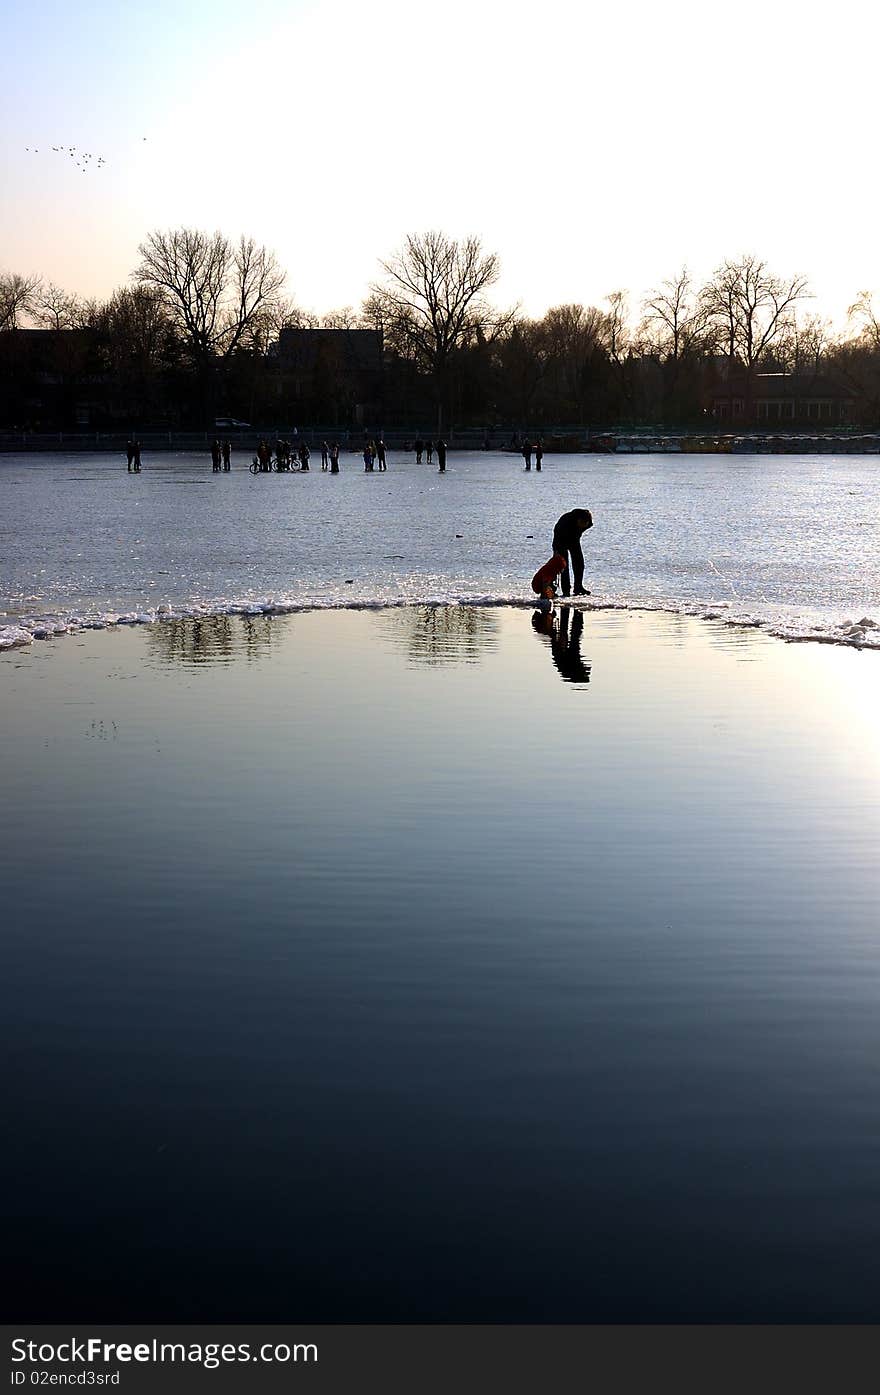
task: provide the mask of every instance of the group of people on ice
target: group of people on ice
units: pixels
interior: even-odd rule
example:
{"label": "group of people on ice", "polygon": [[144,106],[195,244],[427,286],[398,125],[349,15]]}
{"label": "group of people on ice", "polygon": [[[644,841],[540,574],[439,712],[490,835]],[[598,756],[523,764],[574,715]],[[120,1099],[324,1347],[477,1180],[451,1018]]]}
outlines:
{"label": "group of people on ice", "polygon": [[226,471],[231,471],[231,444],[228,439],[224,439],[221,445],[220,439],[214,438],[211,448],[212,466],[213,472]]}
{"label": "group of people on ice", "polygon": [[[416,463],[421,464],[424,452],[427,463],[432,463],[435,445],[432,439],[424,439],[417,436],[413,444],[416,456]],[[445,440],[439,439],[436,444],[439,472],[445,472],[447,448]]]}
{"label": "group of people on ice", "polygon": [[384,440],[380,435],[378,441],[371,438],[365,440],[363,454],[365,472],[372,472],[377,463],[379,472],[383,472],[387,469],[386,456],[386,446]]}
{"label": "group of people on ice", "polygon": [[[311,453],[305,441],[294,443],[280,438],[276,441],[273,449],[265,439],[261,439],[251,466],[252,473],[286,472],[290,471],[309,472]],[[339,445],[335,441],[331,444],[323,440],[321,449],[322,469],[335,473],[339,473]]]}

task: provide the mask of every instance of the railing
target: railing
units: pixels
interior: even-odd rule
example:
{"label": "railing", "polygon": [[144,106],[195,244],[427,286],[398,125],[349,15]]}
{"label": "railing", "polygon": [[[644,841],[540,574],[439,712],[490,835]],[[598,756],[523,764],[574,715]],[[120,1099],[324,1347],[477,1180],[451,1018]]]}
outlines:
{"label": "railing", "polygon": [[[621,452],[645,449],[736,452],[799,451],[806,453],[839,450],[862,452],[880,451],[880,433],[845,427],[825,431],[724,433],[707,430],[676,431],[662,428],[566,427],[541,426],[540,431],[520,428],[464,429],[447,432],[446,439],[451,448],[481,450],[488,439],[491,450],[516,448],[513,443],[540,436],[548,450],[588,451],[592,448],[615,448]],[[294,431],[293,427],[272,426],[244,431],[147,431],[137,434],[115,431],[43,432],[0,432],[0,453],[101,452],[125,454],[128,441],[138,439],[142,453],[173,451],[197,451],[209,455],[212,441],[228,439],[236,450],[254,452],[262,438],[273,444],[277,438],[308,444],[311,451],[320,450],[322,441],[337,442],[343,450],[360,450],[366,436],[380,433],[356,428],[342,430],[322,426]],[[389,430],[381,433],[389,449],[411,448],[418,433],[412,430]]]}

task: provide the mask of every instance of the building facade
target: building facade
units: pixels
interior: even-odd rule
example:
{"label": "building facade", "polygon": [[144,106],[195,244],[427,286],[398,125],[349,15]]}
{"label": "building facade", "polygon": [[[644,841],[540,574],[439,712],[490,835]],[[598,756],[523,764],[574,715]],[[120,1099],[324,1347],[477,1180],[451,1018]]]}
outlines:
{"label": "building facade", "polygon": [[751,391],[744,373],[735,373],[714,389],[709,412],[718,423],[732,428],[796,426],[804,428],[826,428],[847,424],[853,421],[856,403],[854,396],[841,384],[826,374],[757,373],[752,380]]}

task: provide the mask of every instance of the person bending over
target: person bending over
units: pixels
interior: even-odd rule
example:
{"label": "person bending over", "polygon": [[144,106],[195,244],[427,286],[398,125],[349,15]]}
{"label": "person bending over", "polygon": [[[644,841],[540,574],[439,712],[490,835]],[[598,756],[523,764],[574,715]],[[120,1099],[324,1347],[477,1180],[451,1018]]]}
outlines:
{"label": "person bending over", "polygon": [[583,585],[584,559],[581,544],[582,534],[593,525],[591,513],[586,509],[575,509],[559,517],[553,531],[552,547],[553,553],[565,558],[566,565],[561,574],[561,584],[563,597],[572,594],[571,579],[568,563],[569,553],[574,580],[573,595],[590,595]]}

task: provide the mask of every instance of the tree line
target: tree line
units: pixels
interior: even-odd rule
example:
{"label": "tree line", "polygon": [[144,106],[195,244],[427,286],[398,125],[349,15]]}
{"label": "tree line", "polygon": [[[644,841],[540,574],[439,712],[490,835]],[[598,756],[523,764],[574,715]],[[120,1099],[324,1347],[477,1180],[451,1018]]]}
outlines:
{"label": "tree line", "polygon": [[[286,275],[270,250],[251,239],[184,228],[153,232],[142,242],[131,282],[105,300],[83,299],[36,275],[0,273],[0,411],[4,424],[27,424],[29,403],[45,404],[38,389],[48,376],[57,387],[50,410],[62,418],[85,393],[99,414],[131,424],[209,425],[217,412],[264,424],[294,419],[276,349],[281,329],[373,329],[381,335],[384,368],[369,409],[387,424],[510,426],[536,430],[554,425],[705,425],[709,401],[735,382],[744,402],[743,425],[751,422],[756,381],[762,373],[831,376],[855,403],[854,419],[870,427],[880,426],[880,313],[870,292],[860,291],[848,309],[846,331],[834,334],[829,321],[810,311],[810,288],[804,275],[779,276],[754,254],[724,259],[702,285],[681,268],[635,304],[624,290],[611,291],[600,306],[559,304],[537,319],[495,304],[489,295],[499,279],[500,261],[474,236],[459,241],[438,232],[411,234],[379,270],[361,305],[319,315],[303,310],[286,292]],[[340,362],[333,373],[313,375],[294,407],[303,423],[349,425],[361,386],[352,365]],[[43,328],[38,355],[16,330]]]}

